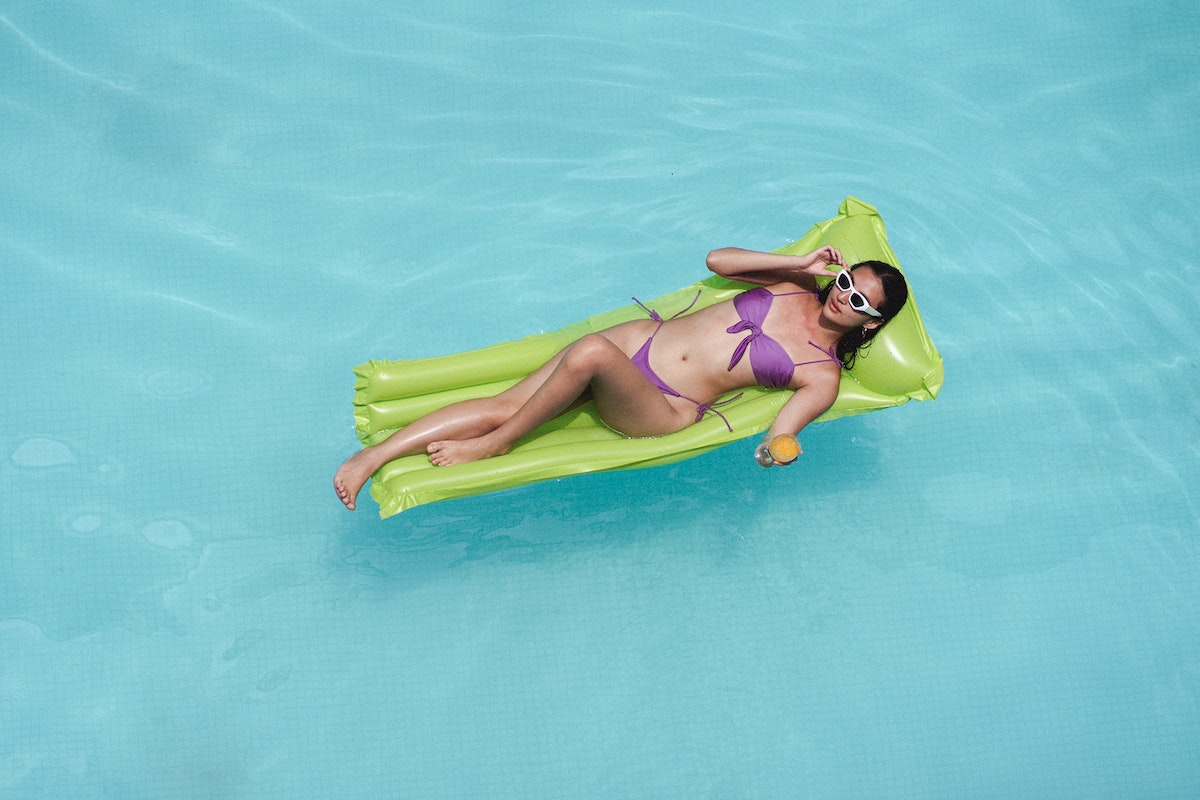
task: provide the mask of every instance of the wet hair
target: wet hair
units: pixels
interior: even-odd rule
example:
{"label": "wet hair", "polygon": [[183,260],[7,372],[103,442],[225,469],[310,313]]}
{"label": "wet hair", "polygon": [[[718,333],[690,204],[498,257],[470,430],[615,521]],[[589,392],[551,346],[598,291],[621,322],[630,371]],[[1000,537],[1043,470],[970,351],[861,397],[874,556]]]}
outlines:
{"label": "wet hair", "polygon": [[[884,324],[891,319],[902,309],[908,298],[908,287],[905,279],[898,269],[885,262],[872,260],[856,263],[850,268],[851,272],[860,268],[870,268],[880,281],[884,294],[884,300],[876,308],[882,316]],[[870,329],[856,328],[846,332],[839,340],[836,346],[836,353],[846,370],[852,367],[860,349],[865,349],[883,326],[881,325]],[[818,298],[823,305],[836,283],[831,280],[818,294]]]}

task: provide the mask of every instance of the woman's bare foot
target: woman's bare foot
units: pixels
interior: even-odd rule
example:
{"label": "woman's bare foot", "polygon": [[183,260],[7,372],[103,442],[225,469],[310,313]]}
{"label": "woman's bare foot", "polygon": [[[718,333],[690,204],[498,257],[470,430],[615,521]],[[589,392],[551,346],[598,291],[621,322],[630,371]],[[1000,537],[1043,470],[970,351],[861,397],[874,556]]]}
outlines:
{"label": "woman's bare foot", "polygon": [[443,466],[472,462],[507,453],[508,448],[497,445],[490,435],[461,440],[446,440],[431,442],[427,448],[430,460],[434,465]]}
{"label": "woman's bare foot", "polygon": [[354,510],[356,506],[356,496],[374,471],[375,468],[368,455],[368,450],[361,450],[348,458],[338,469],[333,480],[334,485],[339,498],[348,509]]}

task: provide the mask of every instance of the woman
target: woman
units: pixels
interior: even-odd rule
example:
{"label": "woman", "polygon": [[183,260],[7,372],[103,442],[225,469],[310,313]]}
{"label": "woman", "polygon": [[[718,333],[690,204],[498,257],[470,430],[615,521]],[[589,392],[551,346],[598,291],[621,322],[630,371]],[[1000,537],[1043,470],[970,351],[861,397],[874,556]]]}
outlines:
{"label": "woman", "polygon": [[[909,294],[903,276],[889,264],[870,260],[848,270],[839,250],[827,245],[803,256],[792,256],[729,248],[711,251],[707,267],[721,276],[758,285],[733,299],[687,314],[688,309],[660,311],[675,313],[667,319],[647,308],[649,318],[624,323],[577,340],[513,387],[495,396],[455,403],[412,422],[383,441],[355,453],[342,464],[333,478],[337,494],[348,509],[354,509],[358,492],[373,473],[394,458],[426,452],[434,465],[447,466],[502,454],[545,421],[592,399],[606,425],[631,438],[669,434],[721,410],[711,401],[728,392],[755,384],[795,390],[772,424],[766,438],[799,431],[833,404],[838,392],[841,367],[850,367],[859,348],[902,308]],[[832,266],[840,268],[834,281],[818,291],[816,276],[830,276]]]}

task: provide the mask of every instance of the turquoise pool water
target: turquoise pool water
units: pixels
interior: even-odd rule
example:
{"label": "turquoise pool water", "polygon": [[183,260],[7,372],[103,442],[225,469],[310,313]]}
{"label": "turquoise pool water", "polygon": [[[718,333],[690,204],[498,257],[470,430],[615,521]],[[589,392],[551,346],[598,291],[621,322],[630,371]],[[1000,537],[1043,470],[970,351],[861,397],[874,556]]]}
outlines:
{"label": "turquoise pool water", "polygon": [[[0,543],[0,797],[11,798],[647,797],[1182,798],[1200,794],[1197,336],[1200,13],[1192,3],[1024,3],[989,9],[937,1],[835,9],[810,3],[449,3],[218,2],[203,6],[19,1],[0,8],[0,260],[5,278]],[[548,328],[695,280],[712,246],[777,247],[831,214],[847,193],[878,205],[948,369],[941,399],[810,428],[801,467],[763,472],[739,446],[669,468],[565,480],[406,512],[388,521],[340,509],[328,480],[353,447],[350,368],[364,360],[447,353]]]}

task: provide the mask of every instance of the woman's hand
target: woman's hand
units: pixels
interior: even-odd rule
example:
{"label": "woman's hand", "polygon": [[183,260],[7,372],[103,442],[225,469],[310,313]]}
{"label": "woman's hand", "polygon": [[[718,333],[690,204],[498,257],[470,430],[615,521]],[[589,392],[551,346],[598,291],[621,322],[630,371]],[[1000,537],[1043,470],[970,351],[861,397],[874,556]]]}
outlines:
{"label": "woman's hand", "polygon": [[826,245],[803,256],[799,256],[801,269],[807,274],[815,277],[830,276],[829,267],[835,265],[841,268],[846,268],[846,263],[839,249],[832,246]]}
{"label": "woman's hand", "polygon": [[785,433],[774,436],[769,436],[761,442],[755,450],[754,456],[757,463],[764,468],[775,466],[787,466],[794,462],[803,452],[798,439],[795,435]]}
{"label": "woman's hand", "polygon": [[721,276],[745,282],[763,285],[790,281],[803,288],[811,290],[818,289],[815,277],[832,277],[828,269],[830,266],[847,267],[839,249],[826,245],[804,255],[787,255],[776,253],[767,253],[730,247],[714,250],[708,254],[707,263],[709,269]]}

